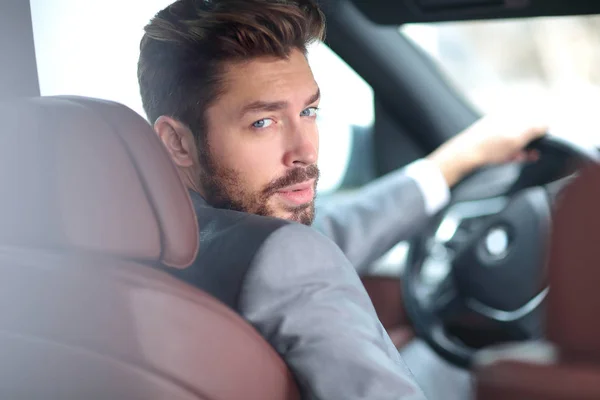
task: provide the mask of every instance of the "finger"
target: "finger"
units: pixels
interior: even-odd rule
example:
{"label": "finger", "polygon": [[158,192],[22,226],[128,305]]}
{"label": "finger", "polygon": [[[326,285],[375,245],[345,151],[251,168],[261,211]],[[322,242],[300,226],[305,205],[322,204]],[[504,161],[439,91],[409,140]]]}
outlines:
{"label": "finger", "polygon": [[535,150],[530,150],[532,151],[522,151],[512,156],[509,160],[511,162],[535,162],[539,160],[540,156],[539,152]]}
{"label": "finger", "polygon": [[536,162],[540,159],[540,155],[539,151],[535,150],[531,150],[527,152],[527,161],[532,162]]}
{"label": "finger", "polygon": [[536,125],[529,128],[526,132],[526,139],[528,143],[534,140],[542,137],[546,135],[549,129],[550,128],[546,125],[540,124],[541,125]]}
{"label": "finger", "polygon": [[512,162],[522,162],[526,160],[527,160],[527,154],[524,152],[520,152],[510,157],[509,161]]}

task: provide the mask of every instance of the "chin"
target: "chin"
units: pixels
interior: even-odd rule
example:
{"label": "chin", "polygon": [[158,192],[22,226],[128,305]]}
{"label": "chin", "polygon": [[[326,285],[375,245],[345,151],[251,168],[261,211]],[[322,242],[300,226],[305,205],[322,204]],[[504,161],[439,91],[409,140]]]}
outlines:
{"label": "chin", "polygon": [[282,212],[280,218],[295,222],[297,222],[308,226],[312,225],[314,218],[314,204],[312,203],[310,204],[291,211],[289,210]]}

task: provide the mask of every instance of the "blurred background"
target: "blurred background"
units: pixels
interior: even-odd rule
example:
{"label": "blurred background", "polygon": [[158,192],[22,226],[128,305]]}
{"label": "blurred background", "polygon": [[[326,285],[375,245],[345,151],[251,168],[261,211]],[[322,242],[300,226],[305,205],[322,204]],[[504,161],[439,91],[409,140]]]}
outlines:
{"label": "blurred background", "polygon": [[548,116],[554,133],[568,136],[575,140],[600,145],[600,113],[598,109],[600,102],[600,16],[577,16],[575,17],[539,18],[505,21],[465,22],[422,25],[418,24],[401,27],[400,31],[409,37],[436,61],[441,70],[468,100],[483,113],[514,107],[522,109],[533,108],[541,109]]}

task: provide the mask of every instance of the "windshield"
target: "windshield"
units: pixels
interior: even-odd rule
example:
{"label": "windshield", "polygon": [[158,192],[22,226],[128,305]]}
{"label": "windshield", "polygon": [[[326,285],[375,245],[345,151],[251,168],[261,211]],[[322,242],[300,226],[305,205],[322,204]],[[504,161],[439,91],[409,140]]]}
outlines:
{"label": "windshield", "polygon": [[450,81],[480,112],[485,113],[516,107],[523,109],[540,107],[550,120],[552,133],[573,139],[582,143],[600,145],[600,115],[598,109],[600,95],[600,16],[578,16],[570,17],[534,18],[515,20],[483,21],[428,24],[414,24],[402,26],[399,30],[430,55]]}

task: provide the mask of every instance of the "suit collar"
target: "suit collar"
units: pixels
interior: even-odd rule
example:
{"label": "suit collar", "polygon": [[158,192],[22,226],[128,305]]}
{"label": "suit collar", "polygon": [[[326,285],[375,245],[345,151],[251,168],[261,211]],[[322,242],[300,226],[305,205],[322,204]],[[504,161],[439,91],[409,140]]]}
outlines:
{"label": "suit collar", "polygon": [[194,208],[194,209],[198,210],[200,208],[210,207],[210,206],[206,201],[200,194],[193,190],[189,190],[189,192]]}

